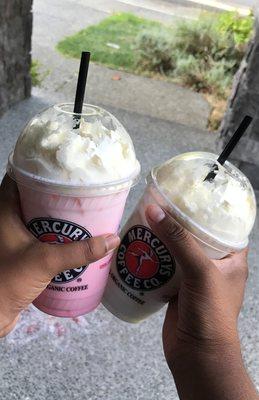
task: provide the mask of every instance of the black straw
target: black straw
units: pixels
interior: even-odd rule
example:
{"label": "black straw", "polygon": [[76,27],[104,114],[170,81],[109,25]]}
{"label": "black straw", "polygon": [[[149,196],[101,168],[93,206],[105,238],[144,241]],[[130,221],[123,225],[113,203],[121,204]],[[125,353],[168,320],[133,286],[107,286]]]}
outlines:
{"label": "black straw", "polygon": [[[239,141],[250,125],[253,119],[253,118],[247,115],[248,116],[245,116],[238,128],[233,135],[225,147],[220,155],[217,160],[219,164],[223,165],[230,155],[236,146]],[[213,167],[212,171],[208,174],[204,180],[205,181],[212,181],[215,177],[217,173],[218,169],[218,167],[216,163]]]}
{"label": "black straw", "polygon": [[228,158],[239,141],[248,128],[251,123],[253,119],[253,118],[249,116],[245,116],[240,125],[229,141],[217,160],[222,166]]}
{"label": "black straw", "polygon": [[[83,105],[84,101],[85,91],[88,73],[89,64],[90,60],[91,53],[89,52],[82,52],[81,55],[81,59],[78,77],[76,93],[74,104],[74,113],[79,114],[83,113],[82,112]],[[79,121],[75,127],[75,128],[79,128],[80,123]],[[80,120],[80,117],[75,117],[75,119]]]}

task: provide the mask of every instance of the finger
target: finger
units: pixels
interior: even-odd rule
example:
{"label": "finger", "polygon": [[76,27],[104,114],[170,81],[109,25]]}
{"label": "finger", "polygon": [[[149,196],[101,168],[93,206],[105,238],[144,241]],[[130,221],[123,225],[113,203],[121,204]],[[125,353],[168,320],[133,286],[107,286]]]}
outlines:
{"label": "finger", "polygon": [[165,243],[180,265],[183,273],[183,276],[192,278],[202,274],[206,274],[213,265],[191,234],[185,229],[168,214],[157,205],[149,205],[146,211],[146,216],[149,224],[154,231]]}
{"label": "finger", "polygon": [[51,278],[58,273],[67,269],[77,268],[94,262],[104,257],[117,247],[120,242],[120,238],[116,235],[110,234],[112,235],[101,236],[85,240],[62,245],[56,245],[44,243],[38,243],[36,250],[34,245],[33,260],[37,260],[37,264],[42,271],[47,273],[50,278]]}
{"label": "finger", "polygon": [[3,222],[1,226],[0,238],[0,242],[6,246],[6,249],[13,250],[17,250],[24,245],[34,241],[33,237],[25,227],[22,219],[21,214],[19,194],[16,184],[8,175],[5,175],[1,184],[0,189],[0,217]]}
{"label": "finger", "polygon": [[1,207],[5,206],[4,207],[13,211],[20,213],[20,205],[19,194],[17,186],[15,182],[6,174],[3,179],[0,188],[0,197]]}

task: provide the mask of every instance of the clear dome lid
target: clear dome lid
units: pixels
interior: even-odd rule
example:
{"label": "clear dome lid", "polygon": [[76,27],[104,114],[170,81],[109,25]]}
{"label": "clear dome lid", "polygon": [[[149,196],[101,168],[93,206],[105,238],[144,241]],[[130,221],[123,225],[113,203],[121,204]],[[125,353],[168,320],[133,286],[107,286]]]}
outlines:
{"label": "clear dome lid", "polygon": [[131,138],[120,122],[111,114],[102,108],[91,105],[84,104],[81,115],[73,113],[73,104],[68,103],[55,105],[46,109],[38,114],[26,125],[17,142],[13,153],[10,158],[9,166],[13,171],[15,177],[20,176],[46,183],[50,185],[85,186],[93,187],[114,185],[135,180],[140,170],[140,165],[136,158],[134,147]]}
{"label": "clear dome lid", "polygon": [[[166,198],[181,223],[195,235],[199,236],[203,232],[205,235],[212,236],[220,243],[224,243],[233,247],[245,247],[248,242],[248,237],[254,225],[256,214],[256,202],[253,189],[247,177],[231,163],[227,162],[222,166],[217,161],[217,155],[211,153],[201,152],[191,152],[178,155],[152,170],[152,178],[157,187]],[[214,169],[216,163],[218,170],[214,179],[210,181],[205,180],[206,176]]]}

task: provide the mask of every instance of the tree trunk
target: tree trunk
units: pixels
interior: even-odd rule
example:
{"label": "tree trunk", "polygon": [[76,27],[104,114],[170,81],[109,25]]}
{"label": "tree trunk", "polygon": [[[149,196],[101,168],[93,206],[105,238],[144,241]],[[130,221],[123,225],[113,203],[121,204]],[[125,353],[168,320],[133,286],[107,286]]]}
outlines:
{"label": "tree trunk", "polygon": [[254,186],[255,190],[259,190],[259,7],[257,7],[255,14],[255,35],[248,46],[247,52],[235,77],[233,87],[232,93],[228,102],[227,110],[223,119],[220,129],[220,136],[218,142],[219,151],[223,148],[245,115],[251,115],[254,119],[250,127],[245,135],[240,141],[233,153],[232,158],[249,178]]}
{"label": "tree trunk", "polygon": [[31,52],[32,17],[31,9],[32,5],[32,0],[0,0],[0,116],[9,107],[16,102],[30,96],[31,90],[31,80],[30,76]]}

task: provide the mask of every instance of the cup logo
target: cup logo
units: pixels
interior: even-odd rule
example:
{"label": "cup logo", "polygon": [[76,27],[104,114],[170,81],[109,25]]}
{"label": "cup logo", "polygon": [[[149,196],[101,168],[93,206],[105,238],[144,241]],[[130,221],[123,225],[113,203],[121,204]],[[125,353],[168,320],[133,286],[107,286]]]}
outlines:
{"label": "cup logo", "polygon": [[[42,218],[44,217],[32,219],[27,225],[27,229],[38,239],[43,242],[47,242],[51,244],[63,244],[70,243],[74,241],[84,240],[89,238],[93,235],[83,227],[73,222],[68,221],[59,219],[49,218]],[[68,270],[64,271],[57,275],[51,281],[56,284],[66,283],[71,281],[75,279],[80,275],[86,270],[87,266],[81,266],[81,267]]]}
{"label": "cup logo", "polygon": [[132,227],[127,231],[122,240],[117,253],[116,263],[118,274],[123,281],[134,290],[147,291],[159,288],[170,280],[174,276],[175,270],[175,262],[168,249],[163,243],[148,227],[137,225]]}

